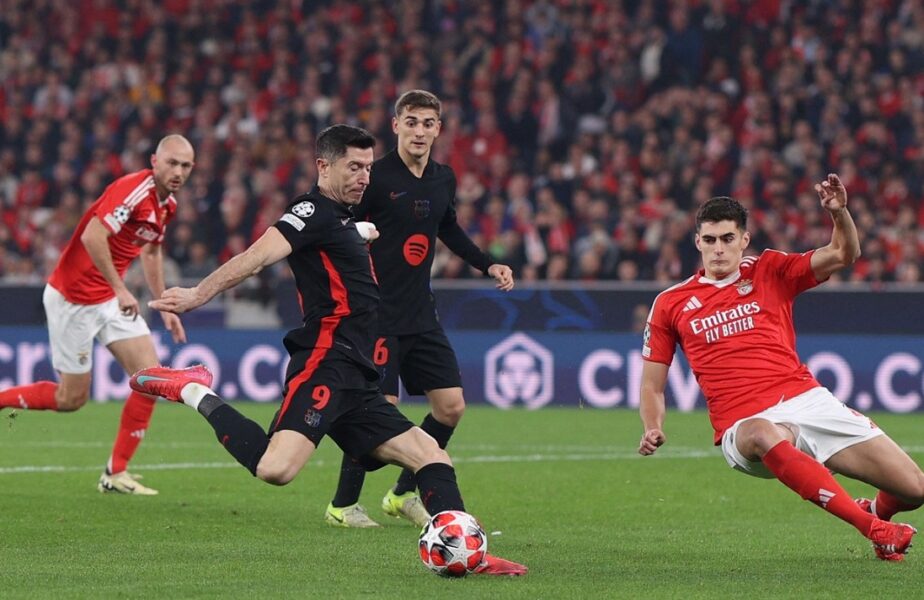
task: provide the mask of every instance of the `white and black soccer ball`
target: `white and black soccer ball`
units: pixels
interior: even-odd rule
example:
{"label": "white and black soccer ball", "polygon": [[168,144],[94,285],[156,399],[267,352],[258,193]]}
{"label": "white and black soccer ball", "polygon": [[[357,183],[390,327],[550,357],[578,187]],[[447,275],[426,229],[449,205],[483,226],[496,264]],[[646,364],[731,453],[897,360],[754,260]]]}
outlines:
{"label": "white and black soccer ball", "polygon": [[419,540],[419,554],[422,561],[430,570],[442,576],[451,577],[462,577],[473,572],[484,563],[487,552],[487,537],[483,529],[473,515],[460,511],[450,510],[435,514],[423,528]]}

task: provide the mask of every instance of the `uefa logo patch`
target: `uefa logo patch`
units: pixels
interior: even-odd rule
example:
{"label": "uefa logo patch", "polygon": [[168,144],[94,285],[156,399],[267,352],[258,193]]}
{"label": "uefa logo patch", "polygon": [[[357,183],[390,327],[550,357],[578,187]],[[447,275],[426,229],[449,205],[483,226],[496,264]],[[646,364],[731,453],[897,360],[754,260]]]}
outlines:
{"label": "uefa logo patch", "polygon": [[536,409],[550,403],[554,392],[554,358],[549,350],[526,334],[518,332],[513,334],[488,350],[485,356],[485,394],[488,401],[501,408],[509,408],[518,402],[530,409]]}
{"label": "uefa logo patch", "polygon": [[300,217],[305,218],[311,217],[315,211],[315,207],[313,203],[307,201],[303,201],[293,206],[291,210],[293,214]]}

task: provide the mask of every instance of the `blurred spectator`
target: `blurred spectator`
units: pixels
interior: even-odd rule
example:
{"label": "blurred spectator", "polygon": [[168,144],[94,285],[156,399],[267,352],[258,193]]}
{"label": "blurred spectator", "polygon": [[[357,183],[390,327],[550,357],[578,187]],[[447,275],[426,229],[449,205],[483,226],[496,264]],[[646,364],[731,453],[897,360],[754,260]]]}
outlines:
{"label": "blurred spectator", "polygon": [[[829,171],[841,174],[864,240],[864,254],[843,281],[920,283],[924,240],[924,5],[914,0],[883,2],[751,2],[743,0],[605,2],[600,0],[499,0],[491,3],[262,0],[162,3],[50,2],[6,1],[0,17],[0,275],[18,281],[43,280],[80,214],[110,179],[146,164],[154,142],[168,132],[184,133],[197,145],[199,161],[167,243],[168,253],[186,276],[226,259],[273,223],[287,201],[315,183],[314,135],[337,120],[364,125],[381,139],[380,155],[390,140],[390,105],[409,87],[430,88],[444,99],[443,127],[433,157],[456,168],[459,222],[496,256],[512,264],[523,279],[602,279],[675,281],[698,262],[687,212],[713,195],[733,195],[751,209],[754,252],[768,245],[800,252],[824,243],[827,227],[811,186]],[[465,266],[440,253],[433,265],[436,277],[471,277]],[[266,277],[286,276],[277,268]]]}

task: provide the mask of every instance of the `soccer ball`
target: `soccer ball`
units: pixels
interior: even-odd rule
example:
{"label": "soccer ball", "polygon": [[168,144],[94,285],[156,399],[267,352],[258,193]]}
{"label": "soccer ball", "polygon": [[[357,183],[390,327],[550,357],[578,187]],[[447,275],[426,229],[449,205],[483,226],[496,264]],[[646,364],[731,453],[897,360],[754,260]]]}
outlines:
{"label": "soccer ball", "polygon": [[419,540],[419,553],[422,561],[429,569],[442,576],[451,577],[462,577],[474,571],[484,562],[487,552],[487,536],[477,520],[471,515],[461,511],[449,510],[435,514],[423,528]]}

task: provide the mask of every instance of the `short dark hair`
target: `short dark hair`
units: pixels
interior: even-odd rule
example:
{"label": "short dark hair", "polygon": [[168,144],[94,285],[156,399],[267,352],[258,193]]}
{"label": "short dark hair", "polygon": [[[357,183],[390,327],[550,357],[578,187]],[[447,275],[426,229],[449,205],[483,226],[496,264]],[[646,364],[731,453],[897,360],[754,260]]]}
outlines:
{"label": "short dark hair", "polygon": [[316,157],[332,163],[345,155],[349,146],[362,149],[373,148],[376,143],[375,138],[366,130],[362,128],[344,124],[335,124],[324,129],[318,136],[316,142]]}
{"label": "short dark hair", "polygon": [[702,205],[697,212],[696,217],[696,230],[698,233],[703,222],[711,222],[715,223],[728,220],[735,222],[740,230],[744,231],[747,227],[748,212],[746,208],[737,201],[727,196],[712,197]]}
{"label": "short dark hair", "polygon": [[425,90],[415,89],[403,93],[396,102],[395,107],[395,116],[400,117],[404,110],[414,108],[429,108],[435,110],[438,117],[441,115],[441,103],[438,97],[432,93]]}

